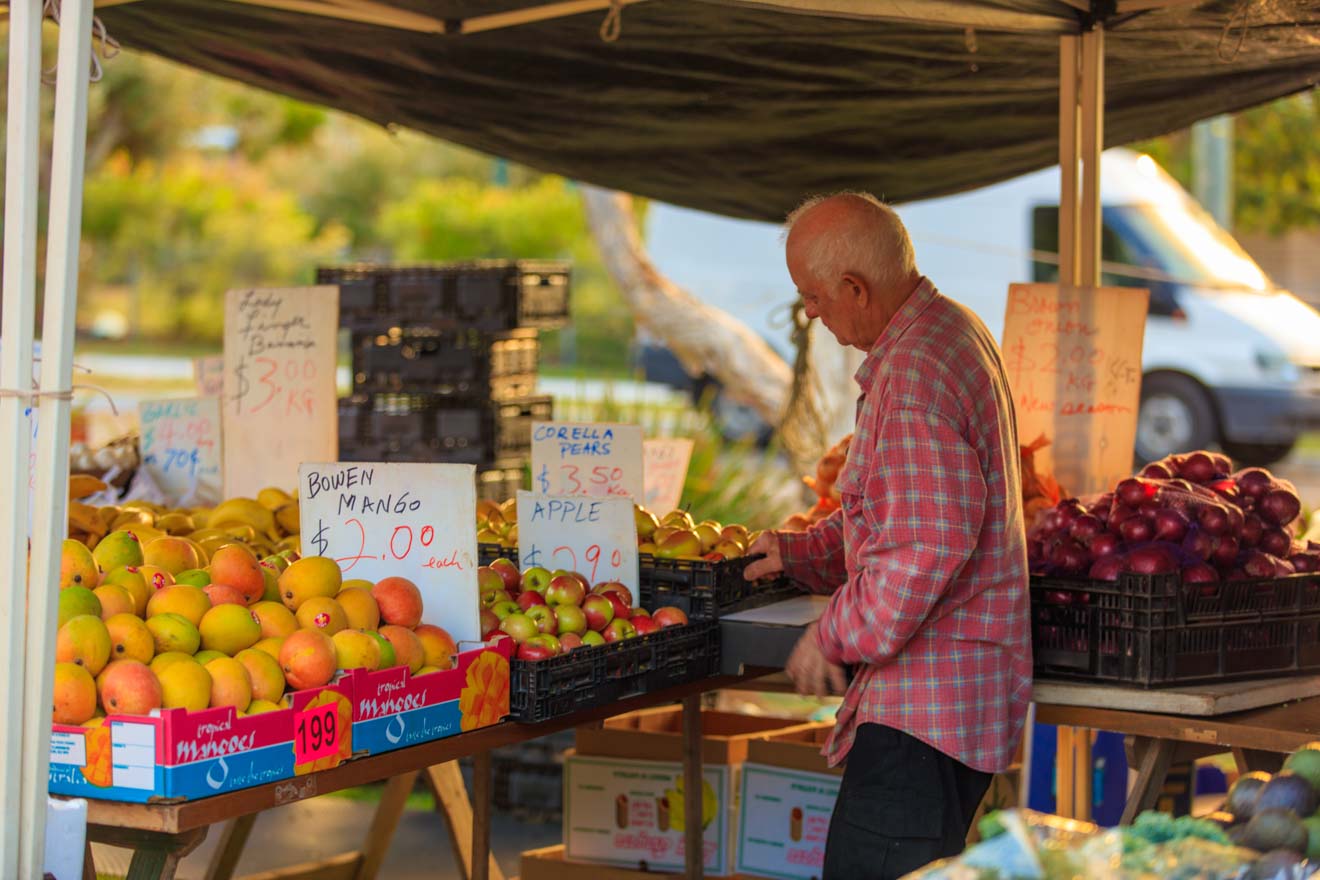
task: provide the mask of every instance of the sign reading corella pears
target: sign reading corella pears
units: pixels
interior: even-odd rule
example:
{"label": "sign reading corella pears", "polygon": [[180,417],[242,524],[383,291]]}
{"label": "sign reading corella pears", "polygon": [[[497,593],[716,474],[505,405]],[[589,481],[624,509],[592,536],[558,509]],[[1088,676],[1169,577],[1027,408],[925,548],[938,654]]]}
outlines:
{"label": "sign reading corella pears", "polygon": [[390,576],[406,577],[417,585],[423,599],[423,621],[443,627],[458,641],[480,641],[479,622],[474,466],[458,464],[358,463],[303,463],[299,469],[299,491],[303,553],[335,558],[345,579],[360,578],[375,582]]}
{"label": "sign reading corella pears", "polygon": [[639,425],[609,423],[534,422],[532,438],[532,489],[543,495],[576,495],[631,498],[640,503],[644,496],[643,434]]}

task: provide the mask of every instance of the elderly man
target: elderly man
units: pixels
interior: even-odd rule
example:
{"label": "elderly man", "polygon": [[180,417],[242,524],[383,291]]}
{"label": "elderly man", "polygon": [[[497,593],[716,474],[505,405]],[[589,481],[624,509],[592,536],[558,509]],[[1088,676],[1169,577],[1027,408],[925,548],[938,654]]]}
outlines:
{"label": "elderly man", "polygon": [[828,835],[823,873],[826,880],[898,877],[935,859],[957,853],[993,773],[1009,766],[1021,735],[1031,690],[1026,548],[1020,493],[1018,442],[1009,388],[996,342],[972,312],[940,294],[917,270],[908,234],[894,211],[866,193],[846,193],[807,201],[787,220],[786,262],[810,318],[819,318],[840,343],[868,353],[856,376],[862,391],[850,453],[837,481],[842,509],[804,533],[766,532],[749,550],[767,557],[747,567],[748,579],[782,570],[814,591],[833,593],[825,612],[797,643],[786,670],[804,694],[845,693],[826,755],[846,767]]}

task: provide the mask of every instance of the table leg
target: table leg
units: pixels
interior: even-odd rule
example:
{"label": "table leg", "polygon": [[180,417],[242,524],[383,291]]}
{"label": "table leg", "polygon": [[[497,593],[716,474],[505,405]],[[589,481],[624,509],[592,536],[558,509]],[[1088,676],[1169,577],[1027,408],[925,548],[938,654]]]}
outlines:
{"label": "table leg", "polygon": [[231,880],[235,871],[258,814],[254,813],[232,819],[225,823],[218,845],[212,856],[205,875],[205,880]]}
{"label": "table leg", "polygon": [[87,841],[85,844],[85,850],[83,868],[83,880],[98,880],[91,842]]}
{"label": "table leg", "polygon": [[125,880],[173,880],[179,861],[198,846],[206,837],[207,827],[178,835],[170,835],[151,832],[126,831],[116,839],[106,841],[115,845],[132,847],[134,852]]}
{"label": "table leg", "polygon": [[[476,833],[473,807],[457,763],[452,761],[444,764],[431,766],[425,770],[426,777],[435,794],[437,811],[445,818],[450,834],[451,843],[456,854],[461,877],[467,880],[473,876],[473,844]],[[493,858],[488,858],[489,880],[504,880],[502,872]]]}
{"label": "table leg", "polygon": [[1232,752],[1240,774],[1255,771],[1262,771],[1270,773],[1278,772],[1285,757],[1283,754],[1250,749],[1234,748]]}
{"label": "table leg", "polygon": [[1138,775],[1130,792],[1120,820],[1121,825],[1129,825],[1139,813],[1154,807],[1157,802],[1173,759],[1176,743],[1169,740],[1162,740],[1145,737],[1133,737],[1133,752],[1137,762]]}
{"label": "table leg", "polygon": [[1057,729],[1055,769],[1056,767],[1056,813],[1066,818],[1073,818],[1075,773],[1074,750],[1075,731],[1071,726],[1059,725]]}
{"label": "table leg", "polygon": [[477,753],[473,760],[473,798],[475,802],[473,806],[471,880],[489,880],[490,830],[493,795],[492,788],[492,764],[490,752],[486,750]]}
{"label": "table leg", "polygon": [[[702,816],[703,796],[701,709],[700,694],[684,698],[682,705],[682,741],[684,761],[684,820],[686,877],[690,880],[701,880],[704,875],[704,853]],[[719,809],[728,809],[728,804],[720,804]]]}
{"label": "table leg", "polygon": [[374,880],[382,865],[403,812],[408,798],[415,786],[419,771],[412,771],[389,779],[375,813],[364,844],[355,880]]}

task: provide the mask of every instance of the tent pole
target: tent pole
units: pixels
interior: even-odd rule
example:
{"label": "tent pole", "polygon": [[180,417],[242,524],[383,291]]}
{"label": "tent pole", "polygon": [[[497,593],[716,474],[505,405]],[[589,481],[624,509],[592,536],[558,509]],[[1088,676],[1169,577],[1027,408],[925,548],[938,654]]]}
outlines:
{"label": "tent pole", "polygon": [[[3,321],[0,327],[0,388],[18,391],[31,389],[35,303],[35,278],[38,187],[42,0],[15,0],[10,10],[8,26],[8,68],[3,280]],[[5,570],[0,576],[0,612],[5,674],[0,676],[0,708],[6,719],[22,719],[23,702],[29,498],[29,461],[33,420],[27,417],[29,402],[17,396],[0,397],[0,497],[11,501],[0,505],[0,554]],[[25,815],[20,802],[23,757],[20,725],[0,723],[0,797],[7,806],[7,821],[0,822],[0,877],[18,877],[20,830]]]}
{"label": "tent pole", "polygon": [[1103,148],[1104,98],[1104,30],[1098,23],[1094,28],[1082,35],[1081,110],[1081,152],[1082,168],[1079,266],[1081,283],[1085,285],[1100,285],[1102,209],[1100,191],[1101,155]]}
{"label": "tent pole", "polygon": [[1076,35],[1065,35],[1060,38],[1059,105],[1059,136],[1060,198],[1058,220],[1058,250],[1059,262],[1058,283],[1064,287],[1074,286],[1079,282],[1078,262],[1078,168],[1080,160],[1078,79],[1080,38]]}
{"label": "tent pole", "polygon": [[66,393],[71,387],[78,275],[92,34],[92,0],[62,0],[54,116],[49,218],[42,333],[41,397],[38,404],[40,431],[36,441],[37,465],[32,536],[32,585],[27,610],[27,662],[22,731],[24,761],[21,796],[24,816],[20,846],[20,878],[41,878],[43,869],[54,657],[62,541],[67,532],[68,473],[71,403]]}

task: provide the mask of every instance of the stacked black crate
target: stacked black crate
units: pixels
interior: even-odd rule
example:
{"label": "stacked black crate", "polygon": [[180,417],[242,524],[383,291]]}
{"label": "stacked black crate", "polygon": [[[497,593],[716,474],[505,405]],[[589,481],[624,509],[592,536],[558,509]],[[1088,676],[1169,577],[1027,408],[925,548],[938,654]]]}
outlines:
{"label": "stacked black crate", "polygon": [[530,455],[532,422],[553,418],[552,398],[535,394],[539,357],[539,330],[563,326],[568,320],[569,266],[559,261],[484,261],[403,267],[361,264],[317,270],[317,283],[338,285],[340,292],[340,323],[352,342],[352,394],[339,402],[339,459],[346,461],[453,462],[477,465],[477,497],[503,502],[520,488]]}

